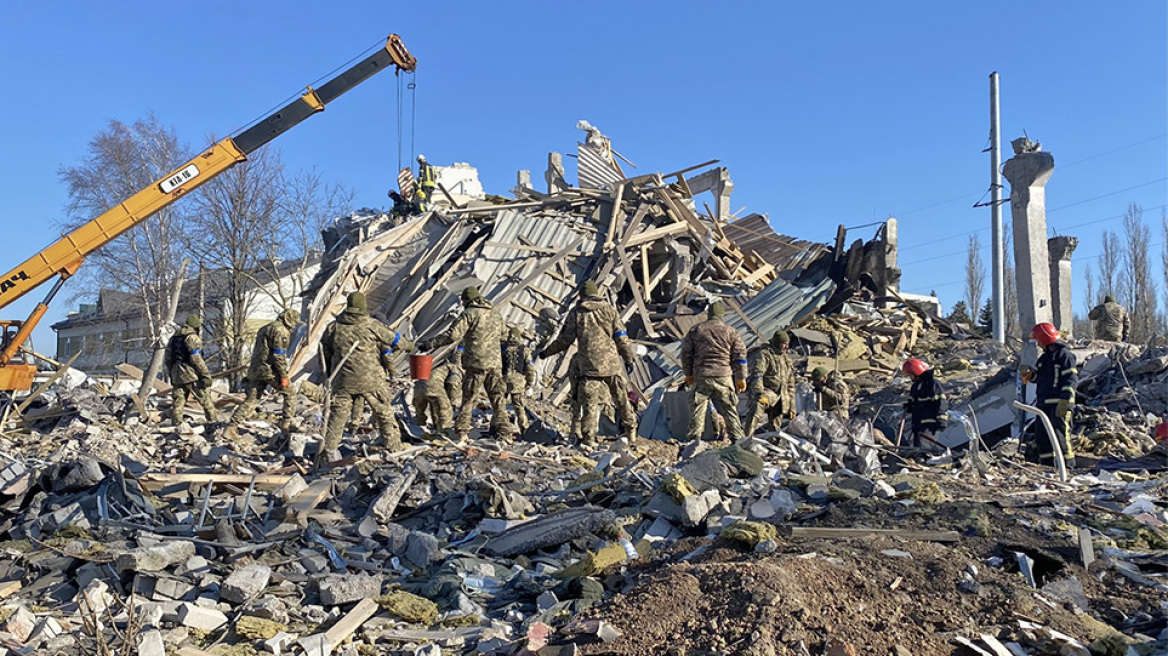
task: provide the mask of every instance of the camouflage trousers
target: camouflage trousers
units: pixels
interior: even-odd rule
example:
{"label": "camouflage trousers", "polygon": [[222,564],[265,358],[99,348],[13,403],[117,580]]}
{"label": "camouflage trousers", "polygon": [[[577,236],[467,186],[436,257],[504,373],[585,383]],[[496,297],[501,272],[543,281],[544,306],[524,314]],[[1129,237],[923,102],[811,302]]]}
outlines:
{"label": "camouflage trousers", "polygon": [[467,368],[464,375],[462,390],[462,399],[455,425],[456,431],[460,433],[469,433],[471,426],[472,412],[478,390],[481,386],[485,391],[493,411],[492,426],[499,435],[511,435],[514,431],[506,411],[506,384],[500,369],[483,370]]}
{"label": "camouflage trousers", "polygon": [[444,383],[445,390],[449,401],[453,407],[461,407],[462,399],[462,394],[463,374],[460,371],[456,372],[452,372]]}
{"label": "camouflage trousers", "polygon": [[748,398],[750,409],[745,431],[746,436],[752,435],[760,428],[768,426],[776,419],[780,420],[784,415],[784,410],[781,406],[778,394],[770,390],[764,390],[760,392],[751,392]]}
{"label": "camouflage trousers", "polygon": [[292,386],[282,389],[278,386],[278,382],[270,379],[254,381],[247,379],[245,383],[246,396],[244,401],[237,406],[230,419],[232,425],[253,418],[260,401],[268,387],[282,395],[282,402],[280,428],[286,432],[290,429],[291,421],[294,411],[294,401],[295,397]]}
{"label": "camouflage trousers", "polygon": [[416,385],[413,400],[416,424],[423,427],[427,421],[427,417],[432,416],[435,431],[445,431],[453,428],[453,409],[450,401],[444,392],[427,396],[421,389],[422,385]]}
{"label": "camouflage trousers", "polygon": [[173,404],[171,418],[176,425],[183,421],[183,413],[189,396],[194,396],[203,407],[206,421],[211,422],[216,421],[216,409],[210,398],[209,389],[201,387],[196,382],[177,384],[173,386],[172,395]]}
{"label": "camouflage trousers", "polygon": [[718,377],[696,376],[693,394],[693,409],[687,433],[687,439],[691,441],[699,439],[704,431],[708,406],[712,402],[717,412],[724,418],[729,439],[733,441],[744,437],[743,428],[737,412],[737,395],[734,388],[734,380],[730,377]]}
{"label": "camouflage trousers", "polygon": [[599,420],[602,408],[610,401],[615,406],[622,436],[630,436],[636,435],[637,425],[636,415],[628,398],[627,383],[623,375],[602,377],[585,377],[581,379],[578,391],[579,404],[582,412],[581,427],[581,437],[583,442],[594,442],[597,436]]}
{"label": "camouflage trousers", "polygon": [[506,374],[505,379],[507,387],[507,396],[514,410],[519,431],[522,435],[529,428],[529,423],[525,406],[525,396],[527,385],[525,377],[520,374]]}
{"label": "camouflage trousers", "polygon": [[357,394],[342,392],[332,392],[329,408],[329,416],[324,440],[323,451],[336,451],[339,447],[345,426],[350,418],[354,402],[366,402],[372,410],[373,416],[386,448],[391,451],[396,451],[402,448],[401,436],[392,407],[390,391],[386,386],[373,392]]}

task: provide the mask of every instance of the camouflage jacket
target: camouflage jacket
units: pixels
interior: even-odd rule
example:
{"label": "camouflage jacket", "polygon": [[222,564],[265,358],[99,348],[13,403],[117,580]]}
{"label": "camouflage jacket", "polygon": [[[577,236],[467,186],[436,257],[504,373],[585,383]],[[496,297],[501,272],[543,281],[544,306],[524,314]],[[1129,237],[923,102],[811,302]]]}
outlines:
{"label": "camouflage jacket", "polygon": [[457,342],[463,345],[462,365],[467,369],[484,370],[498,370],[502,368],[501,346],[504,340],[506,329],[503,319],[488,300],[482,299],[471,302],[455,322],[432,342],[432,346],[438,347]]}
{"label": "camouflage jacket", "polygon": [[528,387],[534,382],[536,371],[534,365],[532,351],[526,341],[522,340],[517,342],[509,340],[502,344],[502,368],[504,375],[510,378],[523,378]]}
{"label": "camouflage jacket", "polygon": [[187,326],[183,326],[171,339],[165,352],[165,365],[169,372],[170,380],[173,385],[189,384],[203,379],[209,381],[211,374],[202,356],[203,341],[195,330]]}
{"label": "camouflage jacket", "polygon": [[447,363],[443,363],[432,368],[430,378],[426,380],[422,380],[416,381],[416,385],[415,394],[421,394],[426,397],[438,397],[447,396],[445,384],[450,372],[450,368]]}
{"label": "camouflage jacket", "polygon": [[604,377],[624,375],[624,366],[632,363],[634,358],[631,342],[615,308],[604,300],[594,297],[584,297],[568,316],[557,338],[543,350],[546,357],[565,351],[571,344],[576,343],[579,356],[579,373],[585,377]]}
{"label": "camouflage jacket", "polygon": [[1094,322],[1094,338],[1112,341],[1121,341],[1126,340],[1130,329],[1130,317],[1125,308],[1115,302],[1106,302],[1090,310],[1088,318]]}
{"label": "camouflage jacket", "polygon": [[750,359],[748,383],[750,391],[755,394],[761,394],[765,389],[776,393],[779,397],[782,410],[794,409],[795,380],[794,367],[788,355],[782,352],[778,352],[768,344],[754,352]]}
{"label": "camouflage jacket", "polygon": [[820,411],[833,411],[845,418],[849,418],[850,390],[848,385],[837,371],[831,371],[822,386],[816,389],[816,395]]}
{"label": "camouflage jacket", "polygon": [[334,376],[332,391],[349,394],[362,394],[377,391],[386,384],[386,373],[381,360],[382,354],[391,349],[397,335],[382,323],[364,313],[345,310],[326,329],[321,339],[321,347],[327,366],[326,375]]}
{"label": "camouflage jacket", "polygon": [[736,379],[745,379],[747,362],[745,345],[735,329],[719,319],[710,319],[692,327],[684,338],[681,351],[681,360],[685,376],[720,377],[729,377],[733,375]]}
{"label": "camouflage jacket", "polygon": [[246,378],[252,382],[267,381],[278,381],[288,376],[287,351],[289,347],[291,335],[290,328],[279,318],[260,328],[257,333]]}

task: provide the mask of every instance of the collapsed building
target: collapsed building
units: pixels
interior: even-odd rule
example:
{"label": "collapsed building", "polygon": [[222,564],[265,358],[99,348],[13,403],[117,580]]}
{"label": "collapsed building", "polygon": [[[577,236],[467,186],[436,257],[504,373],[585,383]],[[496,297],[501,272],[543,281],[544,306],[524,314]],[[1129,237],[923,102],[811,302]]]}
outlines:
{"label": "collapsed building", "polygon": [[[550,155],[546,192],[535,191],[522,171],[513,199],[479,194],[467,165],[438,180],[461,181],[437,209],[411,217],[368,211],[339,219],[327,232],[323,266],[308,290],[292,368],[303,393],[286,451],[271,450],[280,401],[267,399],[259,418],[229,431],[219,424],[160,426],[156,416],[172,402],[162,380],[140,411],[128,398],[136,380],[105,380],[62,366],[54,379],[6,407],[0,473],[0,653],[248,656],[266,654],[569,656],[579,654],[1015,655],[1162,654],[1167,649],[1168,457],[1149,435],[1168,413],[1168,349],[1081,341],[1084,369],[1077,450],[1086,466],[1065,482],[1018,457],[1019,441],[979,426],[977,400],[1013,378],[1017,355],[1005,346],[976,337],[899,292],[894,219],[865,241],[840,230],[831,245],[776,234],[763,214],[730,220],[730,174],[716,162],[667,174],[626,177],[608,140],[590,126],[577,154],[579,183],[568,185],[560,156]],[[310,390],[319,377],[316,343],[350,291],[363,290],[375,315],[410,338],[427,338],[444,329],[458,312],[458,293],[472,283],[533,341],[550,340],[586,278],[606,289],[640,348],[631,383],[641,405],[640,435],[586,448],[563,440],[564,358],[545,360],[532,430],[506,447],[486,433],[485,408],[474,409],[476,430],[465,443],[426,433],[408,414],[410,387],[400,375],[392,383],[410,445],[396,454],[368,450],[369,429],[358,420],[331,469],[309,473],[310,451],[321,441],[323,408]],[[822,366],[840,371],[857,391],[852,421],[816,411],[802,390],[799,415],[782,429],[739,440],[678,444],[688,413],[677,361],[678,343],[711,298],[727,304],[727,319],[752,347],[787,327],[799,370]],[[966,449],[920,453],[902,446],[895,427],[908,383],[895,375],[908,353],[932,362],[952,395]],[[212,395],[223,412],[243,398],[219,384]]]}

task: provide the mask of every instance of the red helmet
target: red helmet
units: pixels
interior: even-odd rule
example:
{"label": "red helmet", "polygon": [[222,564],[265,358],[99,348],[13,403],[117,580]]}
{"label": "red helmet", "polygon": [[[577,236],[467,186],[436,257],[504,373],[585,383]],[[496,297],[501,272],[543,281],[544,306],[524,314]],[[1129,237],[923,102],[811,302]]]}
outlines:
{"label": "red helmet", "polygon": [[914,358],[906,361],[902,368],[902,372],[917,376],[923,374],[927,369],[926,365],[919,359]]}
{"label": "red helmet", "polygon": [[1059,331],[1050,323],[1043,322],[1036,325],[1033,329],[1031,334],[1031,338],[1035,339],[1039,346],[1045,347],[1053,343],[1059,339]]}
{"label": "red helmet", "polygon": [[1156,426],[1155,433],[1155,437],[1157,441],[1168,440],[1168,422],[1163,422]]}

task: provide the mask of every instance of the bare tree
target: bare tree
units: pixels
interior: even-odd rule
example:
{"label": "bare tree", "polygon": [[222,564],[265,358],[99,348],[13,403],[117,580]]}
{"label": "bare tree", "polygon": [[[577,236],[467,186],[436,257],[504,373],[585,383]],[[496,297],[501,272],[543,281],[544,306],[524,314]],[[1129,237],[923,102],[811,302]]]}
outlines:
{"label": "bare tree", "polygon": [[985,270],[982,258],[980,240],[976,232],[969,236],[965,274],[965,298],[966,306],[971,312],[975,312],[982,307],[982,299],[984,291],[985,277]]}
{"label": "bare tree", "polygon": [[1098,302],[1095,289],[1095,280],[1089,260],[1084,265],[1085,286],[1084,287],[1084,304],[1085,308],[1088,312],[1095,307]]}
{"label": "bare tree", "polygon": [[228,170],[202,187],[194,202],[196,213],[192,221],[196,237],[191,249],[209,270],[206,282],[208,295],[221,300],[221,317],[206,317],[214,341],[218,342],[223,368],[230,369],[242,365],[248,334],[247,318],[251,316],[255,284],[252,277],[268,251],[281,246],[284,235],[279,205],[284,169],[278,152],[264,147],[248,156],[248,160]]}
{"label": "bare tree", "polygon": [[[189,149],[180,142],[175,132],[165,126],[152,114],[129,125],[113,120],[91,140],[84,160],[78,165],[62,167],[58,173],[68,192],[67,217],[60,227],[67,230],[75,228],[149,186],[189,158]],[[137,300],[137,310],[142,311],[154,348],[162,348],[166,325],[173,317],[166,317],[172,290],[180,275],[180,264],[183,258],[188,217],[186,204],[178,203],[164,209],[92,254],[87,265],[80,270],[78,291],[96,296],[103,287],[131,293]]]}
{"label": "bare tree", "polygon": [[1012,238],[1010,228],[1003,229],[1005,257],[1003,259],[1004,300],[1005,330],[1005,336],[1021,339],[1020,321],[1018,295],[1013,253],[1011,245]]}
{"label": "bare tree", "polygon": [[1129,337],[1130,341],[1137,343],[1145,342],[1155,335],[1158,327],[1158,299],[1156,285],[1151,273],[1149,249],[1150,242],[1150,231],[1143,221],[1142,210],[1138,204],[1131,203],[1123,219],[1124,241],[1122,256],[1125,273],[1122,287],[1124,301],[1131,315],[1131,331]]}
{"label": "bare tree", "polygon": [[1100,296],[1120,296],[1120,291],[1124,284],[1124,273],[1122,269],[1123,254],[1118,235],[1112,231],[1105,230],[1102,235],[1101,245],[1102,251],[1099,260],[1098,282],[1099,288],[1098,292]]}
{"label": "bare tree", "polygon": [[276,285],[265,291],[276,296],[273,300],[285,307],[295,307],[296,298],[308,285],[310,278],[306,273],[312,254],[322,248],[321,232],[328,221],[351,212],[355,195],[354,190],[344,185],[327,183],[316,168],[301,170],[284,180],[280,203],[280,214],[283,239],[266,251],[258,268],[259,272],[272,279],[279,279],[281,266],[292,258],[299,260],[296,270],[288,276],[290,283],[287,287]]}

